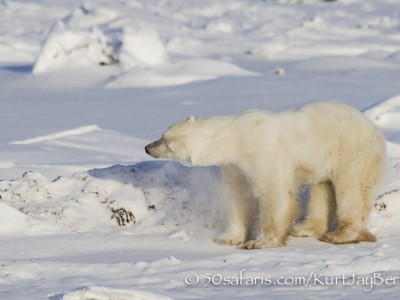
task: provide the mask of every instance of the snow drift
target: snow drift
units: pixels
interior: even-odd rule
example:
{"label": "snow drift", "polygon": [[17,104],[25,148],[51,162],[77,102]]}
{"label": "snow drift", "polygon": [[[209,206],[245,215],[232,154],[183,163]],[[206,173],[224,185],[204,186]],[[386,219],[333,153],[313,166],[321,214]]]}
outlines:
{"label": "snow drift", "polygon": [[[209,228],[221,225],[215,216],[220,213],[218,200],[220,191],[218,187],[220,180],[217,170],[208,168],[188,168],[173,162],[143,162],[136,165],[128,166],[117,165],[109,168],[101,169],[95,169],[68,177],[60,177],[50,180],[37,173],[27,172],[18,180],[6,181],[0,181],[0,196],[3,208],[2,214],[7,217],[1,219],[2,231],[16,234],[31,234],[43,232],[42,223],[53,230],[57,228],[61,232],[112,232],[120,226],[127,226],[134,232],[143,234],[147,228],[161,227],[161,231],[179,228],[183,230],[194,230],[198,226]],[[32,225],[37,223],[36,228]],[[214,198],[214,202],[209,201]]]}
{"label": "snow drift", "polygon": [[[64,18],[58,21],[50,30],[40,50],[33,68],[33,74],[39,74],[59,70],[81,69],[89,66],[103,66],[116,64],[119,68],[111,73],[109,78],[103,79],[110,82],[106,86],[113,88],[166,86],[183,84],[195,81],[212,79],[222,76],[248,76],[257,75],[257,73],[245,70],[231,63],[219,60],[201,59],[177,57],[174,53],[167,50],[168,43],[152,25],[144,25],[127,17],[123,18],[113,12],[105,14],[106,9],[96,8],[83,4],[76,8]],[[220,24],[218,27],[223,29]]]}

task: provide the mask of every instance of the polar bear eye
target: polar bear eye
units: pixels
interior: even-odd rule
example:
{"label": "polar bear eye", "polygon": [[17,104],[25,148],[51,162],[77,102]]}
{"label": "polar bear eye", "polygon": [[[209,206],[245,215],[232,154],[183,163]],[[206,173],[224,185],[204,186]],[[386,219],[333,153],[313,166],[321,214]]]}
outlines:
{"label": "polar bear eye", "polygon": [[173,152],[174,147],[174,143],[172,142],[170,142],[166,144],[167,149],[172,152]]}

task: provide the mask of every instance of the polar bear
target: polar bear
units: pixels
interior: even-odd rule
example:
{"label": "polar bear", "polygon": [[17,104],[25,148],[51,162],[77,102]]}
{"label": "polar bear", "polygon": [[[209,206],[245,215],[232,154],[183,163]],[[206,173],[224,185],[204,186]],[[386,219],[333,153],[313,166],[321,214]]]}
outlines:
{"label": "polar bear", "polygon": [[[322,241],[336,244],[355,243],[365,241],[375,241],[374,235],[368,230],[366,225],[376,192],[383,175],[385,160],[385,140],[382,134],[362,113],[347,105],[331,102],[323,102],[306,105],[298,109],[275,113],[259,111],[251,111],[232,116],[217,116],[195,120],[194,116],[171,126],[160,139],[146,146],[146,152],[156,158],[164,158],[188,162],[197,166],[220,166],[224,183],[226,187],[227,209],[227,231],[215,239],[218,244],[241,245],[246,249],[254,249],[284,246],[289,235],[305,237],[317,237]],[[297,190],[303,185],[309,185],[309,196],[307,214],[300,223],[294,224],[298,214]]]}

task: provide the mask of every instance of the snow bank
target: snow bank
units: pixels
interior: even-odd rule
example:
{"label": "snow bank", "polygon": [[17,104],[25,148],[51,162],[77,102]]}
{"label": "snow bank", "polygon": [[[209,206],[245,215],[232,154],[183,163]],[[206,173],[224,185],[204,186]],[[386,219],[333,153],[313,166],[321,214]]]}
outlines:
{"label": "snow bank", "polygon": [[70,67],[81,68],[90,65],[109,65],[118,62],[122,64],[123,68],[153,66],[162,63],[166,58],[166,53],[157,31],[151,28],[143,28],[141,27],[133,28],[129,25],[118,28],[111,28],[103,25],[119,17],[118,13],[112,10],[86,4],[82,4],[73,10],[65,17],[57,22],[50,30],[43,44],[33,69],[33,73],[37,74],[51,71],[55,69],[72,68]]}
{"label": "snow bank", "polygon": [[400,96],[398,95],[369,108],[365,111],[365,115],[377,125],[379,129],[383,132],[387,140],[387,154],[389,161],[389,172],[387,174],[384,186],[386,186],[386,193],[391,189],[396,189],[399,182],[394,179],[399,177],[400,169]]}
{"label": "snow bank", "polygon": [[47,72],[56,69],[68,67],[83,67],[94,64],[99,65],[106,65],[114,63],[117,59],[115,52],[115,46],[108,36],[105,35],[99,28],[95,27],[89,31],[76,30],[72,30],[67,27],[65,23],[59,21],[51,30],[44,43],[39,55],[33,68],[33,73],[36,74]]}
{"label": "snow bank", "polygon": [[[137,21],[128,16],[124,17],[112,10],[107,14],[105,8],[83,4],[73,10],[65,17],[57,22],[50,30],[40,50],[33,69],[34,74],[46,73],[56,70],[66,70],[81,69],[88,66],[102,66],[114,64],[118,67],[106,71],[103,79],[107,87],[115,88],[136,87],[150,87],[178,85],[200,80],[209,80],[224,76],[246,76],[257,75],[257,73],[245,70],[231,63],[217,59],[203,59],[193,58],[189,52],[179,49],[180,45],[175,42],[185,40],[175,36],[166,38],[160,34],[160,29],[148,22]],[[210,21],[207,27],[207,31],[221,33],[229,33],[233,30],[227,21]],[[178,56],[168,52],[177,48]],[[132,14],[136,14],[135,9]]]}
{"label": "snow bank", "polygon": [[397,235],[398,229],[394,224],[400,224],[400,136],[400,96],[396,96],[377,104],[364,111],[365,115],[373,122],[377,125],[379,129],[383,132],[387,140],[386,146],[387,150],[387,168],[383,183],[375,204],[375,210],[371,219],[371,223],[380,228],[381,235],[388,236]]}
{"label": "snow bank", "polygon": [[33,73],[37,74],[51,71],[56,69],[69,68],[80,68],[92,65],[99,65],[101,66],[113,64],[119,62],[124,70],[128,70],[133,67],[137,67],[141,68],[155,66],[159,65],[166,61],[167,57],[166,51],[157,31],[151,28],[132,28],[128,26],[121,29],[123,32],[120,40],[104,32],[98,27],[94,27],[87,30],[69,28],[63,21],[58,21],[48,35],[33,68]]}
{"label": "snow bank", "polygon": [[80,68],[92,65],[110,65],[118,60],[116,52],[119,44],[114,40],[114,36],[105,32],[99,27],[103,22],[107,22],[118,15],[112,10],[107,10],[100,8],[95,8],[90,5],[84,4],[75,8],[66,16],[60,20],[56,21],[49,31],[40,50],[33,68],[33,73],[38,74],[64,68]]}
{"label": "snow bank", "polygon": [[[255,1],[235,2],[206,1],[196,5],[163,3],[139,1],[129,5],[123,2],[111,5],[105,1],[81,5],[72,10],[66,17],[59,19],[48,34],[36,60],[33,70],[35,74],[58,70],[63,71],[90,66],[96,68],[91,71],[99,73],[99,66],[115,65],[111,68],[103,68],[99,84],[113,88],[173,86],[203,80],[209,80],[225,76],[246,76],[258,74],[238,66],[235,62],[251,59],[273,61],[295,61],[300,63],[298,68],[306,70],[320,70],[351,71],[355,69],[384,68],[395,68],[398,63],[398,48],[394,46],[397,40],[395,33],[399,23],[395,16],[377,17],[369,16],[365,7],[357,8],[359,16],[337,8],[336,2],[320,4],[327,1],[312,0],[308,1],[271,1],[264,2]],[[199,65],[193,63],[199,60],[215,61],[205,64],[198,73]],[[384,44],[379,42],[384,35],[388,35],[388,40]],[[308,3],[308,10],[294,3]],[[385,56],[386,60],[374,57],[376,53]],[[358,1],[342,0],[349,5]],[[319,7],[315,12],[312,7]]]}
{"label": "snow bank", "polygon": [[[51,181],[39,174],[27,171],[20,179],[10,181],[4,180],[0,182],[0,195],[4,209],[1,214],[9,216],[1,219],[3,226],[0,231],[7,231],[11,228],[16,232],[29,234],[29,222],[43,222],[51,227],[58,227],[61,231],[84,232],[110,232],[121,226],[129,226],[133,232],[143,234],[147,228],[151,231],[158,227],[161,231],[172,228],[175,230],[181,226],[186,230],[195,228],[199,226],[210,228],[218,224],[214,218],[219,211],[218,200],[219,190],[218,186],[219,178],[217,171],[211,168],[188,168],[173,162],[145,162],[132,166],[118,166],[102,169],[94,169],[90,171],[76,174],[71,177],[59,177]],[[187,238],[184,233],[173,232],[171,238]]]}
{"label": "snow bank", "polygon": [[55,233],[58,231],[57,228],[50,225],[46,223],[31,217],[24,214],[23,210],[17,210],[0,201],[0,234],[7,236],[16,236],[27,233],[32,235],[38,234],[42,235],[48,233]]}
{"label": "snow bank", "polygon": [[400,130],[400,96],[398,95],[379,104],[365,111],[366,116],[374,122],[383,130],[389,130],[387,129],[396,130]]}

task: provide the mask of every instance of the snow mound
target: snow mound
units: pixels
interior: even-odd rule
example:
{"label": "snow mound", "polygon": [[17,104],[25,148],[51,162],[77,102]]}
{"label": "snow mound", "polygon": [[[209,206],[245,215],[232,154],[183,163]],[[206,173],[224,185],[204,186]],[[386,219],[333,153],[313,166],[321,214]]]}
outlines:
{"label": "snow mound", "polygon": [[[380,193],[377,198],[375,205],[375,210],[372,216],[371,224],[382,227],[381,232],[386,235],[397,234],[398,229],[393,227],[393,224],[399,224],[400,220],[399,216],[400,208],[400,151],[400,96],[396,96],[375,105],[364,111],[364,113],[384,134],[387,140],[386,144],[387,156],[387,167]],[[379,214],[379,222],[377,219]]]}
{"label": "snow mound", "polygon": [[[217,224],[216,217],[219,211],[218,196],[220,192],[218,187],[219,177],[218,172],[212,168],[189,168],[173,162],[145,162],[132,166],[123,166],[119,165],[103,169],[94,169],[90,171],[76,174],[71,177],[59,177],[51,181],[38,173],[26,172],[20,179],[8,181],[0,181],[0,196],[3,204],[6,208],[2,213],[10,217],[1,221],[11,225],[11,220],[17,220],[15,230],[26,232],[28,222],[26,216],[37,222],[41,222],[60,229],[75,232],[111,232],[119,228],[126,227],[133,233],[141,234],[147,231],[176,229],[182,227],[187,229],[204,228],[211,228]],[[177,238],[188,239],[188,237],[174,232],[170,238]]]}
{"label": "snow mound", "polygon": [[[85,72],[99,73],[97,67],[102,66],[115,65],[111,68],[103,68],[103,72],[98,75],[100,83],[112,88],[141,87],[157,87],[179,85],[195,81],[215,79],[222,76],[246,76],[259,75],[258,73],[248,71],[222,59],[197,57],[195,52],[191,53],[184,46],[199,43],[189,37],[170,36],[170,32],[165,33],[159,26],[147,20],[139,20],[143,17],[140,10],[133,9],[130,15],[118,13],[111,9],[108,14],[104,3],[97,6],[84,4],[72,10],[67,16],[56,22],[49,32],[40,50],[33,68],[33,74],[49,73],[56,70],[60,71],[62,77],[63,71],[81,71],[86,68]],[[207,32],[228,34],[233,31],[230,23],[222,20],[210,20],[206,27]],[[154,12],[149,19],[152,20],[160,12]],[[131,16],[137,16],[138,20]]]}
{"label": "snow mound", "polygon": [[67,25],[60,20],[51,30],[44,43],[39,55],[33,68],[33,73],[38,74],[61,68],[82,67],[94,64],[99,65],[107,65],[113,63],[118,59],[115,53],[115,45],[110,38],[106,35],[97,27],[87,31],[79,30],[70,30]]}
{"label": "snow mound", "polygon": [[399,228],[397,226],[400,222],[400,180],[398,180],[387,187],[387,191],[380,194],[377,199],[374,206],[370,219],[370,223],[371,229],[378,232],[378,238],[381,239],[387,237],[397,237]]}
{"label": "snow mound", "polygon": [[138,67],[145,67],[161,65],[167,60],[167,54],[163,43],[157,31],[151,28],[137,28],[125,27],[122,39],[122,44],[119,56],[119,61],[125,68]]}
{"label": "snow mound", "polygon": [[388,142],[388,149],[391,157],[397,157],[397,160],[400,160],[400,96],[398,95],[380,103],[368,109],[364,112],[367,117],[377,125],[379,129],[383,132]]}
{"label": "snow mound", "polygon": [[124,70],[134,67],[142,67],[155,66],[163,63],[167,59],[167,54],[163,43],[158,33],[155,29],[141,26],[126,25],[122,25],[118,28],[111,28],[104,25],[115,18],[119,18],[118,13],[84,4],[76,8],[62,20],[57,21],[46,37],[33,69],[33,73],[37,74],[51,71],[56,69],[71,68],[71,67],[80,68],[90,65],[109,65],[119,62]]}
{"label": "snow mound", "polygon": [[14,236],[24,234],[29,234],[34,235],[38,234],[42,235],[48,233],[55,233],[58,231],[57,228],[40,221],[34,218],[32,218],[4,203],[0,202],[0,234],[5,235],[9,235]]}
{"label": "snow mound", "polygon": [[146,291],[135,290],[127,289],[119,289],[109,288],[101,286],[93,286],[89,287],[83,288],[76,290],[78,291],[64,293],[60,295],[50,296],[48,300],[90,300],[94,299],[101,300],[99,299],[120,300],[168,300],[173,299],[159,294]]}
{"label": "snow mound", "polygon": [[364,112],[366,116],[376,124],[381,127],[391,127],[389,128],[395,127],[395,129],[400,129],[400,94],[387,100],[368,109]]}
{"label": "snow mound", "polygon": [[[127,186],[117,186],[111,182],[105,187],[103,182],[91,178],[86,174],[82,174],[76,175],[71,178],[58,178],[51,181],[37,173],[27,172],[19,179],[11,182],[3,181],[0,183],[1,195],[3,201],[16,209],[32,218],[59,228],[68,228],[73,231],[83,232],[88,230],[99,231],[106,227],[118,222],[124,225],[135,222],[136,216],[129,214],[134,208],[136,214],[140,219],[145,213],[145,200],[142,194],[134,189]],[[115,195],[124,192],[129,194],[128,200],[122,199],[115,199]],[[91,220],[98,220],[94,222]]]}

